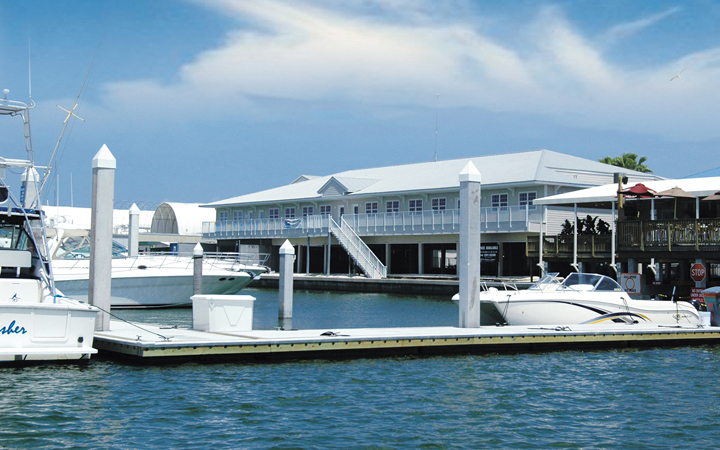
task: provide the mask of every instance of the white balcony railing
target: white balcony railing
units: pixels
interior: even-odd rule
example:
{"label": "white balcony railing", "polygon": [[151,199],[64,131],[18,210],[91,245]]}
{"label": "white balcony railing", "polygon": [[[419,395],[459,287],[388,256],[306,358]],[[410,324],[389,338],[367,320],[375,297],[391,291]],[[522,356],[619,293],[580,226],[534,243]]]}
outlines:
{"label": "white balcony railing", "polygon": [[[345,215],[341,218],[360,236],[393,235],[452,234],[459,233],[460,210],[455,210],[430,211]],[[210,238],[231,238],[264,237],[268,238],[318,236],[327,235],[329,231],[328,216],[315,215],[294,219],[252,219],[220,222],[203,222],[203,236]],[[541,209],[530,206],[516,206],[501,208],[481,208],[481,232],[538,232],[541,215]]]}

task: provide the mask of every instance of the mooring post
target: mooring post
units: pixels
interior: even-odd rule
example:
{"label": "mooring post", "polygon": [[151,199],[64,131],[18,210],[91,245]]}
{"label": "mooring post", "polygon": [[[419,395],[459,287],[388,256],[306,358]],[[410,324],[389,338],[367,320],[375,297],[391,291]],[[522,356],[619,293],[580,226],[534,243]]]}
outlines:
{"label": "mooring post", "polygon": [[458,259],[459,283],[459,327],[464,328],[474,328],[479,327],[481,322],[479,297],[480,289],[481,236],[480,229],[481,183],[481,175],[471,160],[462,170],[459,175],[460,189],[460,243]]}
{"label": "mooring post", "polygon": [[129,210],[129,221],[128,244],[128,257],[134,257],[138,256],[139,238],[139,220],[140,210],[134,202]]}
{"label": "mooring post", "polygon": [[280,248],[279,253],[280,257],[279,274],[279,326],[283,328],[291,327],[293,300],[293,266],[295,251],[289,240],[286,240]]}
{"label": "mooring post", "polygon": [[203,262],[203,258],[204,254],[202,245],[199,243],[197,243],[193,250],[193,295],[203,295],[203,288],[202,286],[203,282],[202,278]]}
{"label": "mooring post", "polygon": [[112,242],[114,195],[114,177],[116,165],[116,160],[105,144],[92,159],[91,242],[88,300],[90,304],[98,307],[102,311],[97,315],[95,331],[109,331],[110,321],[112,266]]}

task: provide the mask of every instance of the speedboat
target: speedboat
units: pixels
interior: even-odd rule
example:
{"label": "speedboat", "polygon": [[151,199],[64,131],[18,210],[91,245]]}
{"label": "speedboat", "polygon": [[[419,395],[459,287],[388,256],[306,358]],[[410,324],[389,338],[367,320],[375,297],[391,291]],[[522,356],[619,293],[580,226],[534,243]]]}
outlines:
{"label": "speedboat", "polygon": [[700,326],[699,312],[689,302],[677,301],[637,300],[630,297],[615,280],[604,275],[584,273],[572,273],[562,281],[556,273],[548,273],[526,290],[500,290],[492,288],[480,293],[481,302],[491,301],[509,325],[547,325],[600,324],[612,322],[632,324],[637,323],[679,326]]}
{"label": "speedboat", "polygon": [[[53,284],[51,263],[47,257],[42,211],[35,208],[37,201],[31,198],[37,190],[35,170],[29,145],[29,109],[34,106],[7,100],[7,89],[4,98],[0,100],[0,115],[21,116],[26,127],[25,134],[29,160],[0,158],[0,364],[11,365],[45,361],[86,361],[98,351],[92,348],[96,319],[99,309],[72,298],[61,295]],[[13,196],[4,178],[6,168],[25,170],[26,179],[19,200]]]}
{"label": "speedboat", "polygon": [[[111,296],[111,307],[116,308],[145,308],[188,307],[192,305],[190,298],[193,294],[194,263],[192,255],[181,255],[166,253],[142,254],[130,257],[126,248],[113,241]],[[56,227],[47,229],[56,285],[64,293],[79,299],[87,299],[89,280],[89,230]],[[264,264],[268,255],[256,254],[252,257],[236,253],[204,254],[202,270],[202,290],[205,295],[231,295],[237,293],[262,274],[270,270]]]}

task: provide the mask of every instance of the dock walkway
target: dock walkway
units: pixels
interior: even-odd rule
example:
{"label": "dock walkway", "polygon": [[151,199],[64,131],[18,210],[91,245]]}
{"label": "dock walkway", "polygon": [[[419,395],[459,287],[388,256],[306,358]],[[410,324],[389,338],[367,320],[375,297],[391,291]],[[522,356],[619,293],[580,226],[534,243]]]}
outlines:
{"label": "dock walkway", "polygon": [[157,364],[187,362],[259,361],[349,358],[406,355],[431,355],[465,353],[503,353],[556,350],[720,344],[720,327],[683,327],[614,324],[600,327],[596,325],[548,326],[518,326],[467,328],[445,327],[337,329],[327,330],[256,330],[233,333],[210,333],[188,329],[112,321],[110,331],[96,332],[94,344],[101,356],[142,364]]}

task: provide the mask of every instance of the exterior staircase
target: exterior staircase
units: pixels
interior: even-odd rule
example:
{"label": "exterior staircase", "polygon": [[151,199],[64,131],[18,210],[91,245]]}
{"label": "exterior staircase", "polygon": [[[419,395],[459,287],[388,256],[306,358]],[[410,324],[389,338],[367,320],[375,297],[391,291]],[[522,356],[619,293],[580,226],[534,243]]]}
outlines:
{"label": "exterior staircase", "polygon": [[387,277],[387,268],[376,256],[365,243],[345,221],[341,216],[339,225],[332,217],[329,217],[329,230],[347,252],[349,255],[365,274],[368,278],[378,279]]}

